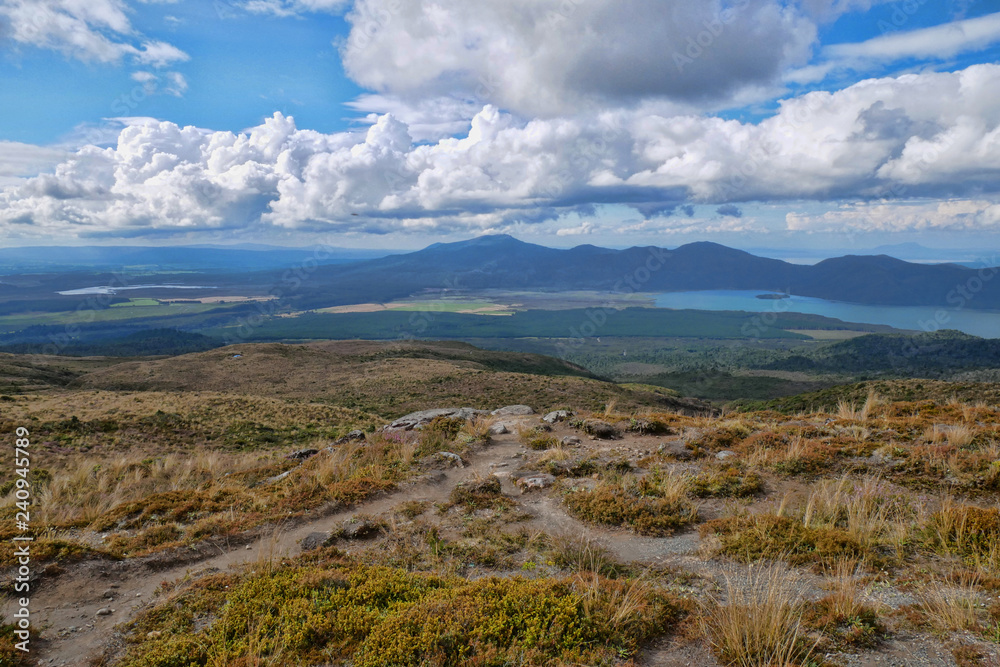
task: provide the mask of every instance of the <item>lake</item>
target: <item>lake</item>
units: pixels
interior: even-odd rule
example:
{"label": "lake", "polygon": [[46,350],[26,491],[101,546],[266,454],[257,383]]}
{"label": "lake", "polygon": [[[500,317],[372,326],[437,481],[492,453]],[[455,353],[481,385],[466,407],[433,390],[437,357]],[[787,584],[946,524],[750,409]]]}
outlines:
{"label": "lake", "polygon": [[118,291],[149,289],[217,289],[216,287],[202,286],[194,286],[170,284],[162,285],[108,286],[99,286],[58,292],[58,294],[66,296],[77,295],[115,295]]}
{"label": "lake", "polygon": [[703,291],[666,293],[655,295],[655,305],[662,308],[719,311],[724,310],[754,312],[792,312],[818,315],[856,323],[889,325],[900,329],[915,330],[934,330],[932,326],[923,323],[933,323],[936,315],[941,311],[946,314],[947,320],[940,328],[951,329],[986,338],[1000,338],[1000,312],[992,311],[959,310],[933,307],[885,306],[862,305],[810,297],[793,296],[783,299],[760,299],[756,296],[768,293],[764,291],[733,291]]}

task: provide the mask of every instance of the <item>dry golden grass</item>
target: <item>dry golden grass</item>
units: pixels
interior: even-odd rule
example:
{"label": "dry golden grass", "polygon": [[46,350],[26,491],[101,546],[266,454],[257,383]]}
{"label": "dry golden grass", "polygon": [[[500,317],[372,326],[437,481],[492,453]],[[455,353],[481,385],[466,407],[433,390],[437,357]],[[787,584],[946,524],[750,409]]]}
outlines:
{"label": "dry golden grass", "polygon": [[725,602],[719,601],[704,609],[703,628],[714,652],[725,664],[743,667],[797,667],[805,663],[813,652],[816,642],[808,639],[802,624],[804,609],[803,597],[804,587],[800,578],[785,566],[775,563],[752,566],[738,576],[726,575],[724,583]]}
{"label": "dry golden grass", "polygon": [[917,603],[915,607],[920,614],[923,621],[936,630],[944,632],[966,630],[979,630],[982,625],[983,607],[981,603],[981,595],[978,590],[978,578],[963,576],[957,582],[940,579],[935,579],[922,585],[916,593]]}
{"label": "dry golden grass", "polygon": [[823,480],[816,483],[810,492],[802,516],[802,522],[807,528],[836,527],[843,529],[865,549],[874,549],[881,545],[890,545],[900,550],[908,535],[914,514],[902,497],[888,490],[884,481],[876,477],[867,477],[855,482],[845,476],[837,480]]}

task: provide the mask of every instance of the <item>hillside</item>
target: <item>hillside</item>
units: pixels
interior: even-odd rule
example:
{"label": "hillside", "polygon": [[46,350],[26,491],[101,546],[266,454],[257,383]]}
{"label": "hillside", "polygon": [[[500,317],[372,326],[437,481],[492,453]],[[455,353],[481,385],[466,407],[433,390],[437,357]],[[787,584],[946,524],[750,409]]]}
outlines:
{"label": "hillside", "polygon": [[77,388],[122,391],[211,391],[289,399],[305,399],[358,409],[390,419],[430,404],[482,407],[523,403],[554,409],[567,404],[598,408],[612,401],[630,409],[646,406],[695,410],[707,408],[701,403],[679,399],[667,390],[629,388],[596,379],[582,368],[557,359],[533,354],[484,351],[462,343],[382,343],[358,341],[336,341],[301,345],[245,344],[160,360],[125,361],[78,377],[72,385]]}

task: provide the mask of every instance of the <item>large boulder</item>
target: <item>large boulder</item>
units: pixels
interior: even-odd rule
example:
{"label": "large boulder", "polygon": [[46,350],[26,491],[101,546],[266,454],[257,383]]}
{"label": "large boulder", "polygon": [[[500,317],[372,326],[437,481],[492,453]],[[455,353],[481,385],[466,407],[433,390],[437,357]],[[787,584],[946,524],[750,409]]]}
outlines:
{"label": "large boulder", "polygon": [[491,414],[495,416],[525,416],[532,415],[535,413],[534,409],[526,405],[510,405],[494,410]]}
{"label": "large boulder", "polygon": [[385,430],[400,430],[405,431],[420,430],[434,420],[440,418],[449,418],[462,419],[467,421],[479,416],[488,414],[488,411],[467,408],[443,408],[419,411],[400,417],[387,426]]}

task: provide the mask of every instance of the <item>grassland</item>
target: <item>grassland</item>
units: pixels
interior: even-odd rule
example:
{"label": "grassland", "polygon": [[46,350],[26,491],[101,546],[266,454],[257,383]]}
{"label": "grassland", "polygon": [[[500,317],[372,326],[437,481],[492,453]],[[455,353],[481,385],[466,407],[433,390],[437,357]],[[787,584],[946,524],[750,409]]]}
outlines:
{"label": "grassland", "polygon": [[[250,344],[163,360],[69,360],[5,357],[8,366],[52,375],[32,391],[0,398],[0,432],[26,424],[37,447],[34,478],[37,564],[45,573],[36,596],[47,620],[42,657],[95,654],[94,665],[440,665],[637,665],[641,664],[842,665],[889,660],[906,649],[913,665],[945,654],[956,664],[986,664],[1000,655],[1000,503],[1000,412],[996,387],[917,381],[869,382],[799,399],[796,407],[698,415],[645,387],[607,384],[564,362],[531,355],[489,352],[454,343],[381,344],[357,341],[303,345]],[[440,407],[461,399],[462,404],[492,409],[511,402],[565,408],[574,414],[550,427],[534,416],[435,421],[422,431],[380,432],[376,428],[412,408]],[[552,476],[544,489],[522,492],[519,480]],[[326,447],[355,428],[366,437]],[[507,434],[490,433],[498,419],[512,419]],[[13,478],[0,479],[0,491],[10,501]],[[286,456],[303,448],[317,451],[303,461]],[[5,503],[0,525],[9,526],[14,506]],[[110,618],[92,616],[101,605],[117,609]],[[133,611],[124,603],[138,594],[146,603]],[[115,580],[111,602],[99,596]],[[0,657],[10,641],[0,629]],[[93,617],[81,628],[80,609]]]}

